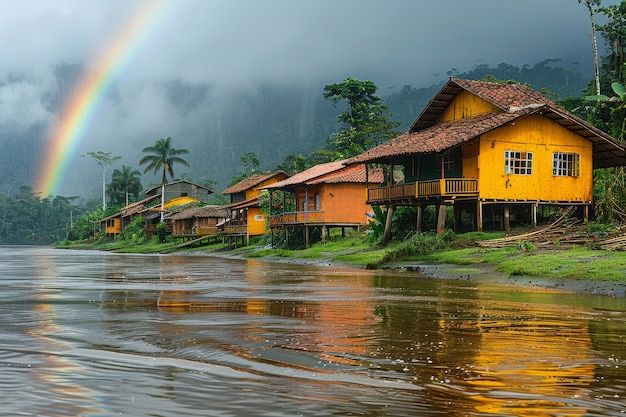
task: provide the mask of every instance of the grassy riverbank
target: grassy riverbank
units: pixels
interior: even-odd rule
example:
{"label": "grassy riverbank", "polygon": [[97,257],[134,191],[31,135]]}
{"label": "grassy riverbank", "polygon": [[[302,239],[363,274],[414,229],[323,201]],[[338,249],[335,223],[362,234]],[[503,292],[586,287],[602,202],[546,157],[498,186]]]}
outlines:
{"label": "grassy riverbank", "polygon": [[[255,245],[232,249],[225,248],[221,243],[192,249],[184,248],[180,252],[199,255],[262,259],[273,261],[327,265],[342,265],[363,268],[401,268],[412,265],[439,264],[451,265],[450,270],[466,275],[487,264],[494,271],[506,277],[522,276],[572,280],[584,280],[622,282],[626,283],[626,252],[598,250],[583,245],[567,249],[557,248],[550,250],[534,250],[522,244],[496,249],[477,248],[476,241],[501,237],[501,234],[481,234],[473,233],[465,235],[452,235],[442,238],[430,235],[392,244],[384,249],[360,234],[344,238],[337,237],[327,242],[315,244],[309,248],[298,250],[276,249]],[[151,241],[145,243],[119,242],[81,245],[73,244],[60,247],[106,250],[127,253],[175,253],[176,242],[162,243]]]}

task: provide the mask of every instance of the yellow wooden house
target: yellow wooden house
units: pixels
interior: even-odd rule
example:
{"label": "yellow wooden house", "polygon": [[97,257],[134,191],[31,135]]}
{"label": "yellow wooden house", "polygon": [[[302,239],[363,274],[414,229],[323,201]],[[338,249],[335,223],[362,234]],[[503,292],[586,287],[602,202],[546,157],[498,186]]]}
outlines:
{"label": "yellow wooden house", "polygon": [[289,175],[282,171],[270,173],[257,173],[233,185],[222,192],[225,195],[229,195],[231,202],[226,208],[230,211],[230,216],[224,226],[224,233],[230,244],[240,239],[244,245],[249,241],[250,236],[254,236],[263,235],[266,230],[267,218],[262,212],[260,204],[260,194],[263,187],[268,186],[279,181],[286,179]]}
{"label": "yellow wooden house", "polygon": [[418,206],[417,230],[421,230],[423,209],[430,204],[437,207],[437,229],[441,233],[445,226],[446,207],[452,205],[454,209],[455,229],[459,227],[482,231],[484,227],[508,229],[513,222],[536,225],[538,214],[546,207],[574,207],[587,219],[592,202],[593,169],[626,165],[626,150],[609,135],[567,111],[532,89],[518,84],[484,82],[451,78],[428,104],[406,133],[348,160],[346,164],[373,163],[388,165],[390,174],[383,185],[368,188],[368,204],[385,206],[392,210],[397,206]]}

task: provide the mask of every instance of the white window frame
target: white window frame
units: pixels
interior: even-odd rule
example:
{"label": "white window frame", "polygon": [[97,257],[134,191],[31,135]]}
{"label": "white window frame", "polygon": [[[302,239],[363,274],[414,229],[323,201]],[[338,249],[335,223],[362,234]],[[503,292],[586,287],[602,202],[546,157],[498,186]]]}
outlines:
{"label": "white window frame", "polygon": [[553,152],[553,166],[552,170],[553,176],[559,176],[580,177],[580,154],[576,153],[566,152]]}
{"label": "white window frame", "polygon": [[509,150],[505,150],[504,155],[504,164],[505,174],[518,175],[532,175],[533,161],[533,153],[531,152]]}

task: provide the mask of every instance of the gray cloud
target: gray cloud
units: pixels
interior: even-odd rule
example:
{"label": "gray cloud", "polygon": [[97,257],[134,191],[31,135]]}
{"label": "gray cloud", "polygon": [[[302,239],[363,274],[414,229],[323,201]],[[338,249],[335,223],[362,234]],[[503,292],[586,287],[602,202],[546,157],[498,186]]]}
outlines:
{"label": "gray cloud", "polygon": [[[439,0],[435,1],[415,0],[171,0],[162,19],[146,41],[115,80],[81,141],[79,153],[99,149],[131,156],[134,149],[152,144],[157,137],[210,137],[229,158],[236,159],[235,151],[228,150],[220,131],[220,124],[233,119],[228,116],[227,97],[235,89],[252,95],[260,83],[320,87],[350,77],[373,80],[383,92],[408,84],[422,86],[447,78],[446,72],[454,68],[466,71],[476,65],[506,63],[521,66],[549,58],[561,58],[565,66],[577,60],[579,71],[591,74],[591,49],[590,28],[586,10],[575,0]],[[76,68],[89,67],[137,8],[147,7],[154,0],[109,0],[105,1],[59,0],[53,2],[46,0],[0,1],[0,127],[15,126],[26,131],[30,126],[49,125],[57,121],[61,99],[73,96],[71,83],[59,76],[58,65],[72,66],[75,80]],[[77,160],[76,166],[84,170],[85,160]],[[305,97],[302,102],[303,110],[310,101]],[[135,160],[129,159],[123,163],[135,165]]]}

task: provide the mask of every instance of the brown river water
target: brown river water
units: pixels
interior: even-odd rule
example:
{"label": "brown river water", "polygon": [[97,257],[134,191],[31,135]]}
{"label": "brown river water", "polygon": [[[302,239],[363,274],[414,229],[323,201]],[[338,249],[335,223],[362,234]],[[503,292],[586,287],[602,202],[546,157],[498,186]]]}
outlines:
{"label": "brown river water", "polygon": [[178,255],[126,255],[92,251],[71,251],[40,247],[0,247],[0,416],[316,416],[626,416],[626,298],[580,294],[460,280],[432,279],[413,272],[390,272]]}

